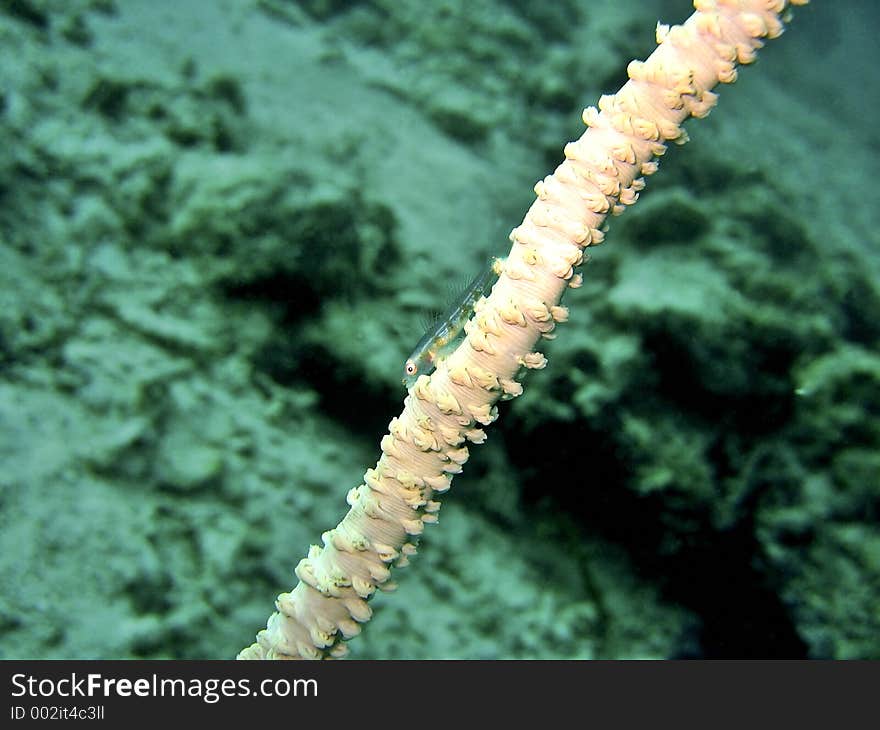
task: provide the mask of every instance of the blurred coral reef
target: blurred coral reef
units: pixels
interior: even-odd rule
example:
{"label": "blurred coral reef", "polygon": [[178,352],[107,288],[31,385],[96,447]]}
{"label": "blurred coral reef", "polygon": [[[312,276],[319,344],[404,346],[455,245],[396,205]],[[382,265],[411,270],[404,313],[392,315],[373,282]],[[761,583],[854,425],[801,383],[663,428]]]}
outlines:
{"label": "blurred coral reef", "polygon": [[[651,52],[655,21],[681,22],[692,10],[685,0],[601,2],[247,0],[13,0],[0,5],[0,571],[0,656],[7,658],[232,658],[264,624],[276,594],[293,586],[295,562],[345,511],[344,496],[378,455],[378,440],[400,407],[402,362],[420,335],[420,316],[442,304],[449,285],[471,278],[487,256],[499,254],[532,198],[531,185],[558,165],[563,144],[581,133],[580,109],[621,84],[628,60]],[[618,219],[586,268],[584,287],[565,295],[573,316],[545,350],[550,366],[532,375],[456,482],[412,566],[398,573],[399,591],[375,598],[376,618],[350,648],[356,658],[880,657],[880,224],[875,189],[880,138],[866,110],[879,108],[867,75],[880,59],[867,29],[879,19],[875,4],[854,2],[801,7],[787,36],[768,46],[706,120],[689,124],[693,142],[665,157],[638,205]]]}

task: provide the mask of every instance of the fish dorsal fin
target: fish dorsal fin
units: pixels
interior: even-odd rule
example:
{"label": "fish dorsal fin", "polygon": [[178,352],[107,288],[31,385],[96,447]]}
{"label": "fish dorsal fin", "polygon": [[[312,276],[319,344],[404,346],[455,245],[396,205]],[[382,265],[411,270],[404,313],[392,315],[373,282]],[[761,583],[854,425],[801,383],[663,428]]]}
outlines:
{"label": "fish dorsal fin", "polygon": [[423,331],[426,332],[436,329],[443,317],[442,311],[438,310],[429,310],[419,315],[419,323]]}

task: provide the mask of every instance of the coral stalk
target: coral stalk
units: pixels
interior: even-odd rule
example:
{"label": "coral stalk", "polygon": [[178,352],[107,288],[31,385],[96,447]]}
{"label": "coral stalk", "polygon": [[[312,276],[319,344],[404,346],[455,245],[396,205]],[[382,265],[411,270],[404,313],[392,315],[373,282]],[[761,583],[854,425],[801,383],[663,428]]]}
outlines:
{"label": "coral stalk", "polygon": [[348,493],[349,512],[337,526],[322,535],[323,546],[313,546],[297,567],[298,586],[277,598],[276,610],[254,644],[240,652],[239,658],[325,658],[345,655],[345,640],[355,636],[372,614],[367,601],[377,589],[391,589],[391,566],[403,566],[414,553],[425,523],[436,522],[440,496],[469,457],[468,444],[480,444],[487,438],[483,428],[497,419],[497,401],[519,395],[523,390],[516,376],[524,369],[542,369],[548,360],[534,348],[541,338],[553,338],[556,325],[568,319],[568,310],[559,304],[566,287],[578,287],[582,276],[574,271],[583,261],[585,248],[602,242],[604,221],[634,203],[669,141],[686,142],[683,121],[708,114],[718,99],[711,90],[719,83],[735,82],[738,65],[752,62],[764,39],[780,36],[788,6],[805,4],[808,0],[694,0],[696,11],[682,26],[657,26],[658,47],[645,62],[632,61],[627,68],[629,80],[616,94],[600,97],[598,108],[588,107],[582,115],[588,131],[565,147],[565,161],[535,187],[537,197],[520,226],[511,231],[512,247],[491,294],[479,302],[461,345],[428,376],[420,376],[407,395],[401,415],[393,419],[381,443],[382,454],[375,467],[366,471],[363,482]]}

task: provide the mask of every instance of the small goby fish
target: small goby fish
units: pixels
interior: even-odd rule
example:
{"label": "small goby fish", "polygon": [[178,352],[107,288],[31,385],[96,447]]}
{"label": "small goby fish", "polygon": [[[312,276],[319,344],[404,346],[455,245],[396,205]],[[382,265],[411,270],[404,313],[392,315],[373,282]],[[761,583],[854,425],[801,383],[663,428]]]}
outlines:
{"label": "small goby fish", "polygon": [[441,358],[449,354],[472,314],[477,301],[489,290],[501,271],[502,260],[494,257],[485,269],[478,274],[452,302],[446,312],[432,323],[405,362],[403,384],[408,388],[412,387],[420,375],[432,372]]}

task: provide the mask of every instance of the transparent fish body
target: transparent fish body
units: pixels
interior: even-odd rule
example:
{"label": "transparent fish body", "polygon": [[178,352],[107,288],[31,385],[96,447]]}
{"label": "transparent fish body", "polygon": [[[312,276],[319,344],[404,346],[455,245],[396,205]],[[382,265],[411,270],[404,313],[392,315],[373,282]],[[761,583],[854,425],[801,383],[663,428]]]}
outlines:
{"label": "transparent fish body", "polygon": [[473,314],[476,303],[491,287],[500,272],[501,259],[493,258],[487,267],[478,274],[453,300],[445,312],[433,321],[415,347],[405,363],[403,382],[407,388],[412,387],[421,374],[430,374],[436,367],[438,362],[454,350],[466,323]]}

